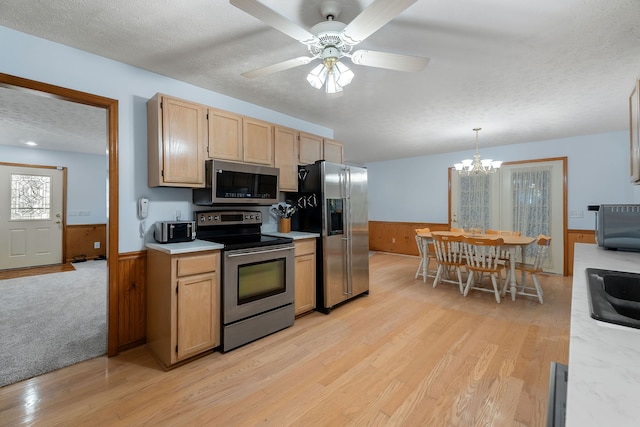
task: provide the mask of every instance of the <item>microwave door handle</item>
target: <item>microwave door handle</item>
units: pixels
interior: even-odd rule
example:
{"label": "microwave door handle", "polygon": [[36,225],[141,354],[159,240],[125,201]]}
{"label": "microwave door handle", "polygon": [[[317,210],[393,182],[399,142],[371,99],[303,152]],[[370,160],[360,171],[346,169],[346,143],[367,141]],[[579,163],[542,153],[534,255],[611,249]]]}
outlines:
{"label": "microwave door handle", "polygon": [[174,227],[175,227],[172,223],[169,227],[169,238],[172,239],[173,239],[174,233]]}

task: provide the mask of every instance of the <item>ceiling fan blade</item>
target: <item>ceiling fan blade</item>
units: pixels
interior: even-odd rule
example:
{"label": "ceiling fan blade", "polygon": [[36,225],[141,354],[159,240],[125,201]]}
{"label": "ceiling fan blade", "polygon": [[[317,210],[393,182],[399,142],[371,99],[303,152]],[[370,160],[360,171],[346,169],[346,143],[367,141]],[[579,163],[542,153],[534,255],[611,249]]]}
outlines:
{"label": "ceiling fan blade", "polygon": [[316,58],[310,57],[298,57],[278,63],[258,69],[247,72],[240,74],[244,77],[249,78],[255,78],[264,76],[296,67],[307,64]]}
{"label": "ceiling fan blade", "polygon": [[429,58],[391,53],[367,50],[357,50],[351,55],[351,59],[354,64],[382,68],[399,71],[415,72],[423,70],[431,60]]}
{"label": "ceiling fan blade", "polygon": [[305,44],[314,43],[317,37],[288,19],[272,10],[256,0],[229,0],[231,4],[249,14],[287,35]]}
{"label": "ceiling fan blade", "polygon": [[346,42],[352,45],[358,44],[400,14],[418,0],[375,0],[345,27],[342,33]]}

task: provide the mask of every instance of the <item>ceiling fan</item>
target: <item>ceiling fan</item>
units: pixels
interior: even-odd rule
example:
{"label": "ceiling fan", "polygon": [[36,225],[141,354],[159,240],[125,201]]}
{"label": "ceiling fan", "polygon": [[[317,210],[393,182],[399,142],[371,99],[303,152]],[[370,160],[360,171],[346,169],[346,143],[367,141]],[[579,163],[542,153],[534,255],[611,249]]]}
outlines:
{"label": "ceiling fan", "polygon": [[317,65],[307,76],[307,80],[313,87],[320,89],[324,84],[326,93],[341,92],[343,87],[350,83],[354,76],[353,72],[340,61],[343,57],[349,58],[354,64],[407,72],[416,72],[424,69],[429,62],[428,58],[360,49],[353,51],[354,47],[404,11],[418,0],[375,0],[348,24],[343,23],[336,20],[341,10],[339,2],[334,0],[326,0],[321,5],[320,11],[325,20],[315,25],[308,31],[256,0],[230,0],[231,4],[307,46],[310,56],[302,56],[243,73],[242,76],[249,78],[260,77],[307,64],[316,59],[321,59],[321,64]]}

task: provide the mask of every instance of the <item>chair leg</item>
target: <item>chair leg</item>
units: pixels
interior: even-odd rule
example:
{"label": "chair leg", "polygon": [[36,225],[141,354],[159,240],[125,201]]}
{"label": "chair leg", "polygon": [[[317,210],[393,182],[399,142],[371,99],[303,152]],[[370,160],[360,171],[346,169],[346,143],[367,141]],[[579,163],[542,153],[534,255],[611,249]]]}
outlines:
{"label": "chair leg", "polygon": [[438,264],[436,275],[436,276],[433,283],[433,288],[435,288],[440,281],[442,277],[442,274],[444,269],[442,264]]}
{"label": "chair leg", "polygon": [[538,299],[541,305],[542,303],[543,305],[543,299],[542,295],[543,295],[541,287],[540,287],[538,279],[536,274],[534,273],[532,273],[532,279],[534,283],[537,293]]}
{"label": "chair leg", "polygon": [[509,286],[511,274],[511,270],[510,269],[506,269],[506,277],[503,283],[502,289],[501,292],[501,296],[504,297],[506,293],[507,287]]}
{"label": "chair leg", "polygon": [[499,279],[496,277],[499,272],[498,273],[490,275],[492,283],[494,290],[495,298],[497,303],[500,303],[500,294],[498,290],[498,285]]}
{"label": "chair leg", "polygon": [[466,285],[464,289],[463,295],[466,297],[467,296],[472,283],[473,283],[473,275],[474,275],[473,271],[469,271],[468,277]]}
{"label": "chair leg", "polygon": [[417,270],[415,275],[415,279],[416,279],[422,274],[424,274],[424,257],[421,256],[420,262]]}
{"label": "chair leg", "polygon": [[462,293],[464,292],[462,280],[461,271],[460,266],[456,267],[458,279],[460,293]]}

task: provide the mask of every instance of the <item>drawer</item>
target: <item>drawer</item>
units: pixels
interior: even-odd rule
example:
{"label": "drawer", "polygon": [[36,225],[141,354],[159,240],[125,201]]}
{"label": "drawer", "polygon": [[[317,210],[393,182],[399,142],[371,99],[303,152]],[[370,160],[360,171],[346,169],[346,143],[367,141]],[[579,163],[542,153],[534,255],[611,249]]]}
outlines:
{"label": "drawer", "polygon": [[206,253],[208,254],[196,255],[191,255],[184,257],[177,258],[177,276],[179,277],[203,273],[216,271],[218,267],[218,261],[219,253]]}
{"label": "drawer", "polygon": [[295,256],[299,256],[304,255],[315,253],[316,247],[316,242],[315,238],[313,239],[309,239],[299,240],[294,242],[295,248]]}

